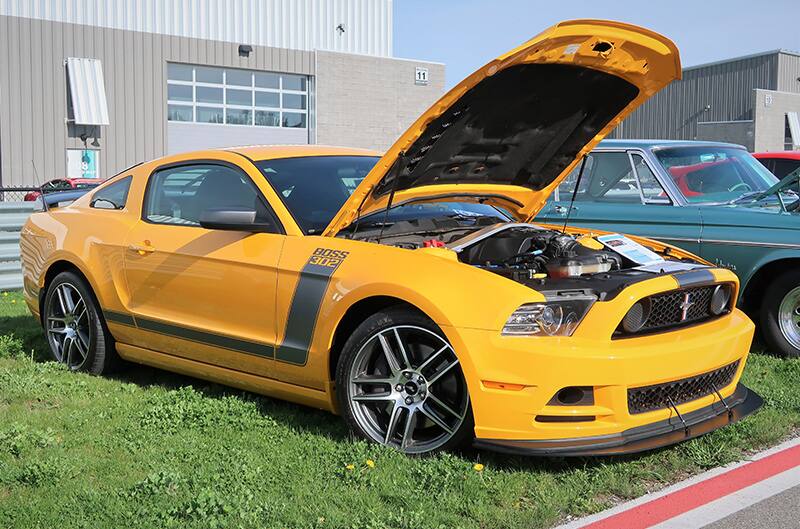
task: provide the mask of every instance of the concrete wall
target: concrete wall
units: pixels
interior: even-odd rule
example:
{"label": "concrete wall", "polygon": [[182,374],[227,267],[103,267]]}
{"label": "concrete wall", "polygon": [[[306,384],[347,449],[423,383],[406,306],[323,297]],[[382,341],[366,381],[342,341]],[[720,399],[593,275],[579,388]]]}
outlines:
{"label": "concrete wall", "polygon": [[[441,64],[397,59],[390,59],[323,51],[316,51],[316,139],[319,144],[337,145],[386,150],[417,117],[443,95],[445,67]],[[415,85],[415,69],[418,65],[429,69],[429,85]]]}
{"label": "concrete wall", "polygon": [[753,151],[754,147],[754,122],[750,120],[742,121],[712,122],[699,122],[697,125],[697,140],[730,142],[745,146],[748,150]]}
{"label": "concrete wall", "polygon": [[800,112],[800,93],[781,92],[768,90],[754,90],[754,114],[755,118],[754,151],[781,151],[785,149],[786,112]]}
{"label": "concrete wall", "polygon": [[[137,162],[151,159],[166,154],[167,148],[166,65],[168,61],[275,71],[314,75],[314,52],[256,46],[248,58],[238,56],[238,45],[231,43],[104,28],[0,15],[0,186],[34,185],[66,174],[66,148],[88,148],[100,149],[100,175],[110,176]],[[67,79],[63,60],[68,57],[98,58],[102,61],[111,125],[100,127],[77,127],[67,123]],[[80,138],[81,133],[88,136],[85,144]],[[268,143],[273,139],[265,134],[264,142]]]}

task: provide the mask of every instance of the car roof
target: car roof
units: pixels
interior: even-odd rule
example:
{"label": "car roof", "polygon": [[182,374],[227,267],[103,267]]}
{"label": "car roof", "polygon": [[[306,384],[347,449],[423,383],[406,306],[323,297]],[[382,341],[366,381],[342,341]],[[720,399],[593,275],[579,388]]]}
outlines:
{"label": "car roof", "polygon": [[257,161],[271,159],[297,157],[320,156],[374,156],[379,157],[382,153],[372,150],[355,148],[317,145],[254,145],[250,146],[233,147],[224,149],[224,150],[241,154],[253,160]]}
{"label": "car roof", "polygon": [[705,141],[683,140],[651,139],[605,139],[600,142],[596,148],[641,148],[646,149],[662,147],[689,146],[706,146],[736,148],[745,148],[741,145],[730,143]]}
{"label": "car roof", "polygon": [[800,160],[800,151],[778,151],[774,152],[764,152],[752,153],[757,158],[770,158],[783,159]]}

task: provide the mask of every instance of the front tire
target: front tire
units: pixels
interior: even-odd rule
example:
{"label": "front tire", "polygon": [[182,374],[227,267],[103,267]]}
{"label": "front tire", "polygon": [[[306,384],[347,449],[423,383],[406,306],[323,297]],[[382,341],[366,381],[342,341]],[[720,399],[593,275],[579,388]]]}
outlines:
{"label": "front tire", "polygon": [[50,284],[45,296],[42,321],[53,359],[58,362],[63,363],[71,370],[100,374],[110,372],[118,363],[118,357],[114,348],[114,342],[104,323],[100,309],[95,297],[85,279],[73,272],[67,271],[57,275]]}
{"label": "front tire", "polygon": [[473,435],[473,423],[467,386],[455,352],[437,326],[429,319],[409,309],[393,308],[375,314],[364,321],[346,342],[336,372],[337,396],[340,410],[350,429],[359,436],[376,443],[394,447],[407,454],[428,454],[457,447]]}
{"label": "front tire", "polygon": [[790,271],[781,275],[767,287],[762,303],[760,317],[762,330],[765,341],[771,350],[782,354],[788,357],[800,357],[800,272]]}

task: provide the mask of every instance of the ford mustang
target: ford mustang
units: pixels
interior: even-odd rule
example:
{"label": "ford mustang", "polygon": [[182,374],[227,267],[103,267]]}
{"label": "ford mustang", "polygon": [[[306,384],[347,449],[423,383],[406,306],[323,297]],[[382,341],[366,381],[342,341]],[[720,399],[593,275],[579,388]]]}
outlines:
{"label": "ford mustang", "polygon": [[739,419],[760,407],[760,397],[739,383],[755,328],[733,304],[739,286],[736,276],[672,246],[643,239],[530,223],[554,188],[618,122],[680,73],[679,54],[671,41],[651,31],[621,23],[585,20],[560,23],[473,73],[425,112],[382,157],[370,151],[316,146],[234,148],[173,155],[129,168],[70,204],[31,215],[21,241],[26,303],[41,321],[55,359],[72,369],[98,374],[110,371],[121,358],[340,413],[355,434],[414,455],[447,449],[467,441],[500,451],[548,455],[610,454],[641,451],[691,438]]}

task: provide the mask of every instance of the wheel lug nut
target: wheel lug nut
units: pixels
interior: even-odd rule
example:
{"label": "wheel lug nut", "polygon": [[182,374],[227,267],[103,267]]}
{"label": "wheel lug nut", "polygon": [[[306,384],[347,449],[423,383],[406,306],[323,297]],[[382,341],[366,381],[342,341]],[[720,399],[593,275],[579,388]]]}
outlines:
{"label": "wheel lug nut", "polygon": [[403,373],[404,377],[410,379],[412,377],[412,373],[407,371]]}
{"label": "wheel lug nut", "polygon": [[425,382],[424,378],[421,376],[419,376],[417,380],[417,382],[421,384]]}
{"label": "wheel lug nut", "polygon": [[413,398],[409,396],[405,398],[405,402],[408,406],[409,405],[413,403]]}
{"label": "wheel lug nut", "polygon": [[403,386],[400,384],[398,384],[395,386],[395,390],[399,392],[403,390]]}

